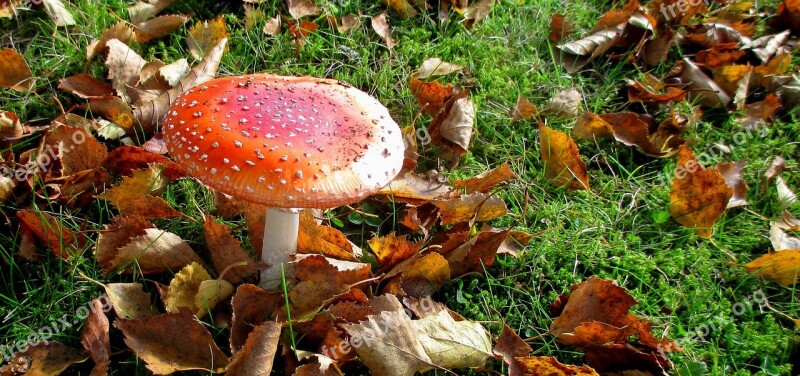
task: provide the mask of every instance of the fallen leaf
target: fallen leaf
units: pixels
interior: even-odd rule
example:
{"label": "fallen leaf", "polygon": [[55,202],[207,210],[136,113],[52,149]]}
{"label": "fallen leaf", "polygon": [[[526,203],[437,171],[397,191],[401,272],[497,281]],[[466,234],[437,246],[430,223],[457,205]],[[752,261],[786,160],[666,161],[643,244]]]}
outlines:
{"label": "fallen leaf", "polygon": [[601,139],[613,135],[613,132],[610,125],[598,115],[590,112],[587,112],[578,117],[573,127],[572,134],[575,138],[586,140],[590,140]]}
{"label": "fallen leaf", "polygon": [[573,117],[577,116],[583,98],[580,92],[574,88],[570,88],[559,92],[554,96],[551,99],[545,109],[547,112],[564,117]]}
{"label": "fallen leaf", "polygon": [[277,323],[268,321],[254,328],[248,337],[243,347],[234,353],[230,363],[226,366],[226,374],[236,376],[269,376],[273,367],[273,362],[276,355],[281,331],[281,325]]}
{"label": "fallen leaf", "polygon": [[532,352],[532,348],[510,328],[504,324],[502,332],[497,340],[497,344],[493,350],[494,354],[500,355],[507,366],[509,376],[521,376],[525,374],[526,368],[526,357]]}
{"label": "fallen leaf", "polygon": [[169,180],[174,180],[186,176],[185,170],[174,162],[164,156],[153,153],[139,147],[126,145],[123,145],[111,151],[107,156],[103,166],[106,169],[116,175],[131,176],[136,170],[149,170],[153,164],[164,166],[160,175]]}
{"label": "fallen leaf", "polygon": [[625,79],[628,84],[628,99],[632,102],[643,102],[654,101],[663,104],[682,101],[687,94],[687,92],[679,88],[672,86],[668,86],[651,74],[647,73],[638,81],[629,79]]}
{"label": "fallen leaf", "polygon": [[412,76],[409,82],[409,88],[423,110],[428,113],[434,116],[440,112],[445,107],[445,103],[453,94],[453,84],[443,85],[437,81],[426,82]]}
{"label": "fallen leaf", "polygon": [[0,87],[7,88],[22,92],[27,92],[33,88],[35,81],[32,76],[32,73],[25,59],[16,51],[10,48],[3,48],[0,52]]}
{"label": "fallen leaf", "polygon": [[539,125],[540,141],[540,149],[542,157],[542,161],[545,166],[545,176],[557,187],[567,186],[568,190],[575,190],[582,189],[589,190],[589,177],[586,169],[586,165],[578,151],[577,146],[572,138],[568,135],[562,132],[554,130],[542,124]]}
{"label": "fallen leaf", "polygon": [[250,31],[255,28],[256,24],[260,23],[261,21],[265,19],[265,13],[261,8],[252,6],[246,4],[244,5],[245,23],[245,30]]}
{"label": "fallen leaf", "polygon": [[395,231],[388,235],[381,237],[376,236],[369,240],[368,243],[373,252],[376,256],[380,265],[388,270],[403,261],[417,254],[419,249],[417,245],[409,241],[405,235],[400,237],[396,236]]}
{"label": "fallen leaf", "polygon": [[555,43],[559,43],[567,36],[573,33],[575,29],[574,26],[567,22],[564,15],[558,14],[557,13],[552,15],[550,23],[550,32],[548,38],[551,42]]}
{"label": "fallen leaf", "polygon": [[152,304],[150,294],[143,291],[143,286],[138,283],[110,283],[105,286],[105,292],[117,316],[124,319],[143,319],[160,314]]}
{"label": "fallen leaf", "polygon": [[281,15],[276,15],[276,16],[267,20],[262,30],[266,34],[272,36],[278,36],[281,32]]}
{"label": "fallen leaf", "polygon": [[[111,349],[110,347],[109,322],[104,312],[104,303],[97,299],[90,301],[90,310],[81,332],[81,342],[90,355],[95,365],[91,373],[92,376],[101,376],[108,375],[109,367],[108,363]],[[106,300],[106,304],[111,303]]]}
{"label": "fallen leaf", "polygon": [[210,252],[215,269],[219,273],[226,272],[219,277],[233,284],[240,284],[249,276],[253,275],[257,270],[261,269],[261,264],[253,260],[238,240],[229,233],[230,229],[223,224],[216,221],[213,216],[205,215],[203,228],[205,243]]}
{"label": "fallen leaf", "polygon": [[488,358],[492,357],[491,337],[481,324],[469,321],[455,321],[447,310],[441,310],[435,315],[431,315],[418,320],[412,320],[413,327],[419,334],[419,341],[433,363],[446,369],[482,367]]}
{"label": "fallen leaf", "polygon": [[492,11],[495,0],[477,0],[467,7],[464,11],[463,15],[464,19],[463,23],[467,28],[471,28],[475,24],[479,22],[489,15]]}
{"label": "fallen leaf", "polygon": [[48,213],[35,211],[30,209],[23,209],[16,212],[16,216],[20,223],[38,239],[44,243],[52,250],[55,255],[67,260],[74,255],[81,253],[85,245],[86,239],[82,234],[73,233],[70,229],[65,226],[64,222],[57,219]]}
{"label": "fallen leaf", "polygon": [[413,172],[408,172],[400,174],[376,194],[383,195],[390,197],[394,200],[416,204],[421,204],[439,198],[444,198],[450,196],[452,189],[446,182],[427,176],[420,175]]}
{"label": "fallen leaf", "polygon": [[[357,352],[362,361],[374,375],[399,376],[412,376],[417,372],[423,372],[435,368],[419,339],[419,338],[411,321],[397,301],[398,309],[390,311],[384,311],[374,315],[369,315],[362,321],[356,324],[346,324],[341,326],[351,337],[350,342]],[[396,301],[393,295],[386,295]]]}
{"label": "fallen leaf", "polygon": [[549,332],[557,337],[558,342],[577,347],[587,354],[587,360],[590,366],[601,371],[610,370],[637,370],[657,373],[661,370],[668,369],[670,365],[669,361],[663,357],[663,353],[674,351],[678,345],[666,338],[659,340],[652,333],[652,323],[629,313],[630,308],[638,303],[626,290],[618,286],[614,282],[592,277],[582,283],[572,287],[572,291],[560,315],[551,324]]}
{"label": "fallen leaf", "polygon": [[372,27],[379,36],[383,39],[386,44],[387,48],[392,49],[397,43],[394,39],[391,34],[391,29],[386,19],[387,12],[384,12],[371,18],[371,23]]}
{"label": "fallen leaf", "polygon": [[497,196],[489,195],[479,192],[475,192],[461,197],[445,200],[432,200],[431,203],[440,209],[442,224],[449,225],[464,222],[479,222],[492,220],[504,216],[507,212],[507,208],[504,200]]}
{"label": "fallen leaf", "polygon": [[538,112],[533,104],[529,100],[522,96],[518,96],[517,100],[513,109],[512,110],[510,115],[513,121],[520,121],[529,119],[535,116]]}
{"label": "fallen leaf", "polygon": [[84,351],[73,348],[57,342],[49,341],[51,342],[41,342],[28,345],[24,351],[20,351],[13,354],[7,359],[8,363],[0,368],[0,375],[7,376],[25,375],[46,376],[56,376],[60,374],[71,365],[85,361],[87,357]]}
{"label": "fallen leaf", "polygon": [[772,56],[776,54],[783,46],[790,34],[790,30],[786,30],[777,34],[767,35],[751,41],[751,42],[741,46],[741,50],[750,50],[764,63],[768,62]]}
{"label": "fallen leaf", "polygon": [[189,31],[189,35],[187,39],[188,50],[193,57],[199,60],[204,58],[224,40],[227,40],[228,36],[225,20],[221,16],[209,21],[197,22]]}
{"label": "fallen leaf", "polygon": [[785,286],[792,286],[800,281],[800,249],[786,249],[761,256],[747,264],[743,266],[748,272],[753,273]]}
{"label": "fallen leaf", "polygon": [[713,224],[723,215],[729,201],[733,194],[733,190],[727,185],[724,178],[718,170],[706,168],[700,165],[689,148],[685,146],[680,146],[677,160],[678,166],[675,170],[670,193],[670,204],[669,211],[671,216],[679,223],[690,228],[694,228],[696,234],[703,238],[710,238],[713,231]]}
{"label": "fallen leaf", "polygon": [[425,60],[419,68],[412,75],[417,78],[422,79],[437,76],[447,75],[464,69],[464,67],[459,65],[448,63],[443,61],[437,57],[433,57]]}
{"label": "fallen leaf", "polygon": [[577,72],[596,58],[602,55],[617,43],[626,25],[622,23],[613,28],[597,30],[590,35],[581,39],[561,44],[555,47],[559,50],[555,55],[557,62],[564,66],[565,70],[569,73],[573,73]]}
{"label": "fallen leaf", "polygon": [[[141,131],[147,134],[156,131],[156,120],[163,118],[170,104],[178,95],[194,86],[204,83],[214,78],[226,46],[227,44],[227,38],[223,38],[206,53],[202,61],[197,64],[185,77],[181,79],[178,85],[171,89],[161,94],[152,101],[137,107],[133,110],[132,117],[136,119],[141,127]],[[199,33],[203,35],[208,35],[203,27],[199,27]],[[197,48],[202,47],[199,43],[204,41],[197,41]],[[129,134],[133,128],[127,128]],[[217,23],[214,20],[212,24]]]}
{"label": "fallen leaf", "polygon": [[784,226],[779,222],[771,222],[770,229],[770,240],[775,251],[780,251],[790,249],[800,249],[800,239],[791,236],[784,232]]}
{"label": "fallen leaf", "polygon": [[208,330],[203,324],[196,320],[193,314],[188,310],[182,310],[178,313],[160,315],[140,320],[130,319],[117,319],[113,325],[123,332],[126,345],[135,352],[137,356],[146,362],[146,368],[155,374],[161,375],[186,370],[205,370],[213,372],[223,372],[229,361],[228,357],[218,348]]}
{"label": "fallen leaf", "polygon": [[726,183],[732,190],[732,195],[728,203],[726,208],[730,208],[749,205],[747,201],[747,185],[742,176],[742,171],[745,164],[744,159],[743,161],[719,163],[716,168],[723,177]]}
{"label": "fallen leaf", "polygon": [[798,201],[798,197],[787,185],[782,177],[778,176],[775,180],[776,180],[776,186],[778,198],[778,205],[779,209],[783,209],[787,208],[793,204]]}
{"label": "fallen leaf", "polygon": [[[674,143],[669,140],[662,141],[662,145],[657,145],[655,141],[658,134],[650,134],[651,125],[646,117],[640,114],[629,112],[620,112],[616,113],[599,115],[599,119],[606,122],[615,139],[629,146],[635,146],[643,153],[649,156],[660,158],[671,156],[676,152],[675,144],[683,144],[683,140],[679,138],[674,138]],[[668,136],[675,136],[671,134]]]}
{"label": "fallen leaf", "polygon": [[[45,148],[57,148],[59,151],[60,171],[57,172],[57,177],[68,177],[87,170],[92,170],[100,167],[108,154],[106,147],[101,143],[89,132],[84,128],[68,126],[57,126],[49,130],[45,135],[44,142]],[[50,171],[52,175],[56,171]]]}
{"label": "fallen leaf", "polygon": [[300,19],[304,17],[309,16],[319,15],[321,11],[317,5],[311,0],[287,0],[287,4],[288,10],[293,19]]}
{"label": "fallen leaf", "polygon": [[107,41],[107,46],[109,51],[105,62],[109,69],[108,78],[112,80],[113,86],[119,96],[127,103],[132,103],[128,93],[129,87],[134,87],[138,84],[140,77],[140,72],[147,62],[126,44],[116,39],[111,39]]}
{"label": "fallen leaf", "polygon": [[560,363],[555,357],[518,357],[516,359],[524,370],[520,375],[529,376],[600,376],[595,370],[588,366],[581,366],[567,365]]}
{"label": "fallen leaf", "polygon": [[461,92],[452,96],[446,101],[443,108],[434,118],[428,128],[433,142],[438,145],[443,146],[455,152],[456,155],[464,155],[468,149],[474,131],[475,117],[475,107],[467,89]]}
{"label": "fallen leaf", "polygon": [[748,53],[745,51],[735,49],[731,50],[723,49],[716,45],[708,49],[699,51],[696,55],[695,59],[697,63],[701,64],[709,68],[714,68],[734,64]]}
{"label": "fallen leaf", "polygon": [[235,354],[239,349],[245,345],[249,335],[254,328],[261,325],[271,319],[278,310],[285,309],[285,304],[284,297],[282,292],[267,292],[252,284],[243,284],[238,287],[231,300],[232,314],[232,321],[230,331],[230,347]]}
{"label": "fallen leaf", "polygon": [[772,181],[784,171],[786,167],[786,161],[783,157],[779,156],[773,156],[770,160],[770,162],[761,179],[762,185],[762,192],[766,192],[768,186],[771,185]]}
{"label": "fallen leaf", "polygon": [[519,179],[519,177],[510,167],[507,162],[505,162],[497,167],[482,173],[474,177],[462,180],[457,180],[452,183],[457,188],[464,189],[468,195],[474,192],[481,192],[486,193],[499,184]]}
{"label": "fallen leaf", "polygon": [[292,289],[289,294],[289,300],[299,314],[305,314],[319,310],[325,302],[339,294],[349,291],[351,285],[368,279],[372,277],[370,264],[337,260],[318,255],[297,255],[298,260],[292,263],[298,283]]}
{"label": "fallen leaf", "polygon": [[337,31],[341,33],[346,33],[351,30],[357,27],[361,24],[359,17],[352,14],[348,14],[341,17],[340,21],[337,24]]}
{"label": "fallen leaf", "polygon": [[301,213],[300,218],[300,227],[298,233],[296,254],[319,254],[334,258],[351,261],[358,261],[353,252],[352,246],[345,236],[340,231],[328,226],[321,226],[317,224],[313,217],[311,211],[306,210]]}
{"label": "fallen leaf", "polygon": [[515,230],[511,230],[508,237],[498,249],[496,254],[509,254],[515,257],[519,258],[532,239],[533,235],[527,233],[522,231]]}
{"label": "fallen leaf", "polygon": [[71,13],[67,10],[64,4],[61,0],[41,0],[45,10],[48,15],[54,22],[55,25],[59,27],[64,26],[70,26],[75,25],[75,20]]}
{"label": "fallen leaf", "polygon": [[113,96],[114,94],[113,88],[89,75],[84,73],[83,73],[60,79],[58,88],[69,92],[81,98],[87,99],[94,98],[105,98]]}
{"label": "fallen leaf", "polygon": [[150,0],[146,1],[140,1],[127,9],[131,24],[136,24],[142,22],[155,16],[172,3],[174,0]]}
{"label": "fallen leaf", "polygon": [[108,274],[118,271],[131,272],[135,269],[143,273],[156,273],[168,270],[177,270],[193,262],[200,262],[199,258],[187,243],[181,239],[178,235],[155,228],[142,218],[129,216],[121,218],[111,225],[107,225],[105,231],[100,234],[96,243],[95,256],[99,265]]}
{"label": "fallen leaf", "polygon": [[384,0],[387,5],[399,14],[402,19],[406,19],[413,16],[417,15],[418,13],[414,7],[406,0]]}
{"label": "fallen leaf", "polygon": [[510,230],[487,230],[480,233],[462,245],[445,255],[450,266],[451,275],[456,276],[460,276],[470,272],[482,272],[487,267],[491,266],[494,262],[498,249],[508,237]]}
{"label": "fallen leaf", "polygon": [[213,309],[216,304],[231,295],[234,290],[233,285],[223,280],[213,280],[206,270],[196,262],[192,262],[180,270],[174,277],[167,288],[163,290],[162,295],[166,311],[170,313],[178,312],[182,308],[188,308],[199,318],[204,317],[206,313]]}
{"label": "fallen leaf", "polygon": [[423,298],[431,295],[437,291],[444,285],[450,281],[451,274],[449,264],[443,256],[437,253],[434,252],[423,255],[416,254],[397,265],[386,274],[383,279],[386,281],[382,291],[399,296],[403,296],[419,298]]}
{"label": "fallen leaf", "polygon": [[145,195],[159,195],[171,181],[161,173],[165,169],[162,165],[152,164],[145,169],[133,171],[132,175],[123,178],[121,182],[97,197],[108,201],[123,214],[137,214],[135,210],[139,210],[134,202]]}
{"label": "fallen leaf", "polygon": [[134,34],[137,41],[143,43],[155,39],[161,38],[170,34],[181,27],[184,23],[188,21],[189,17],[182,15],[163,15],[135,24],[134,25]]}
{"label": "fallen leaf", "polygon": [[686,89],[689,94],[688,96],[690,101],[694,101],[702,106],[711,108],[718,107],[724,107],[731,101],[731,97],[714,81],[710,78],[695,64],[687,58],[682,59],[682,69],[680,77],[682,82],[687,85]]}
{"label": "fallen leaf", "polygon": [[107,51],[107,43],[109,40],[116,39],[127,45],[132,41],[133,41],[135,36],[133,31],[126,21],[119,21],[119,22],[102,33],[99,39],[92,41],[87,47],[87,53],[86,51],[87,60],[91,60],[95,55]]}
{"label": "fallen leaf", "polygon": [[[130,132],[133,128],[135,120],[133,111],[130,106],[122,99],[118,97],[112,97],[108,98],[93,98],[85,107],[89,108],[95,115],[101,115],[111,121],[114,125],[123,130],[122,135],[126,132]],[[98,134],[111,140],[113,133],[104,133],[105,129],[99,129]]]}

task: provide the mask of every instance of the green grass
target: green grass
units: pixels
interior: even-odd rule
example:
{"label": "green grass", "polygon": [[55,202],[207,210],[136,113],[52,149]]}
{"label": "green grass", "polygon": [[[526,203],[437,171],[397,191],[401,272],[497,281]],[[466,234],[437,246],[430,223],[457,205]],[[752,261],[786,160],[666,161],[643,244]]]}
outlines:
{"label": "green grass", "polygon": [[[507,160],[522,178],[500,193],[513,212],[495,225],[515,225],[536,235],[521,259],[503,256],[481,276],[460,277],[434,297],[471,320],[492,321],[488,329],[498,335],[501,320],[530,341],[536,355],[551,355],[566,363],[580,364],[584,359],[575,349],[556,344],[546,333],[551,321],[548,304],[591,275],[617,280],[641,303],[632,310],[653,320],[655,332],[680,340],[686,351],[671,357],[677,367],[703,367],[708,374],[797,374],[800,370],[800,339],[791,321],[755,305],[736,316],[732,307],[761,290],[773,307],[795,318],[800,317],[800,289],[762,281],[746,273],[740,265],[770,250],[767,219],[779,216],[774,188],[761,195],[758,182],[770,155],[781,155],[789,161],[788,171],[798,171],[800,128],[796,113],[771,125],[768,137],[749,139],[720,161],[747,159],[746,180],[750,185],[749,207],[729,210],[717,224],[713,240],[702,240],[666,216],[669,188],[660,184],[659,174],[669,174],[676,165],[673,159],[655,160],[617,142],[579,142],[580,152],[588,162],[592,191],[571,193],[551,187],[544,178],[535,121],[511,122],[507,113],[521,94],[540,106],[560,90],[575,86],[584,94],[583,110],[614,113],[629,106],[619,92],[626,78],[641,74],[631,66],[601,58],[586,72],[570,75],[554,63],[546,37],[551,14],[564,13],[582,31],[590,30],[602,12],[622,4],[603,1],[503,1],[488,17],[469,31],[459,24],[457,14],[441,26],[434,13],[401,20],[390,12],[389,17],[398,45],[390,52],[369,26],[369,18],[386,8],[379,2],[345,0],[328,3],[336,16],[360,12],[362,25],[347,35],[338,34],[324,23],[297,54],[290,36],[269,37],[261,33],[259,24],[253,31],[244,30],[243,10],[239,4],[178,0],[164,12],[194,13],[193,21],[224,15],[232,34],[218,75],[261,72],[323,76],[344,80],[378,97],[401,126],[412,123],[419,110],[405,80],[428,56],[466,66],[468,74],[445,76],[444,82],[470,82],[477,111],[477,130],[469,153],[452,176],[472,176]],[[83,72],[99,77],[107,75],[101,57],[87,63],[84,46],[125,15],[126,1],[74,0],[78,27],[57,30],[41,11],[23,12],[15,20],[0,20],[0,41],[24,54],[38,80],[32,94],[0,90],[0,107],[33,124],[45,124],[60,113],[59,102],[67,109],[82,101],[56,89],[60,78]],[[48,253],[39,265],[14,260],[19,238],[12,205],[1,206],[6,218],[0,229],[0,346],[22,340],[64,315],[70,316],[103,290],[79,274],[102,281],[132,281],[130,276],[104,277],[91,255],[91,241],[85,254],[69,264]],[[100,199],[78,213],[37,197],[25,203],[65,219],[73,230],[97,231],[110,222],[111,209]],[[183,180],[170,185],[163,196],[178,209],[197,220],[213,209],[213,199],[199,184]],[[712,113],[690,132],[696,154],[718,142],[733,145],[738,124]],[[165,38],[135,47],[145,59],[159,58],[167,63],[187,56],[185,28]],[[157,222],[160,228],[179,234],[201,253],[204,249],[201,222],[178,219]],[[115,374],[146,373],[142,363],[130,354],[112,357]],[[348,226],[345,230],[351,240],[362,243],[377,229],[388,230],[396,224],[388,220],[381,226]],[[80,323],[76,323],[53,338],[78,347]],[[446,166],[427,145],[422,150],[421,164],[426,168]],[[702,341],[683,341],[693,332],[713,323],[715,327]],[[562,130],[571,128],[571,119],[547,118],[548,125]],[[268,16],[286,12],[284,5],[263,5]],[[800,175],[784,174],[789,186],[800,190]],[[168,276],[153,278],[136,275],[133,280],[168,283]],[[124,348],[119,334],[112,338],[115,352]],[[246,238],[240,222],[234,222],[236,237]],[[502,363],[493,360],[488,366],[504,373]],[[416,125],[427,125],[430,117],[422,116]],[[789,210],[800,215],[800,203]]]}

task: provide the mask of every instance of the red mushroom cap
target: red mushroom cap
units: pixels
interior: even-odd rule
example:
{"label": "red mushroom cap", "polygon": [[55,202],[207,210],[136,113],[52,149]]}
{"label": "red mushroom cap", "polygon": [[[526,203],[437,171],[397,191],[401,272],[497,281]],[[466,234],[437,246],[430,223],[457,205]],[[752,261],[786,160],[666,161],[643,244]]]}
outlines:
{"label": "red mushroom cap", "polygon": [[305,77],[286,77],[264,74],[218,78],[182,93],[171,105],[164,120],[164,133],[169,153],[192,176],[213,188],[242,199],[274,207],[327,208],[357,202],[388,184],[400,171],[404,156],[404,145],[400,129],[384,106],[368,94],[334,80]]}

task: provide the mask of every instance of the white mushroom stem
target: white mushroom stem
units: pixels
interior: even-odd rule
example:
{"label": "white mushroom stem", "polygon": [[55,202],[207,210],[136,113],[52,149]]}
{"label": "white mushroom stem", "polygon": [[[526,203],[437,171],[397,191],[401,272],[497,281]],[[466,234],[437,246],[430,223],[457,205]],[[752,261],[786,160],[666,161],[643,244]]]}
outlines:
{"label": "white mushroom stem", "polygon": [[299,223],[300,213],[298,209],[289,209],[269,207],[266,213],[261,259],[269,267],[261,272],[260,287],[269,291],[275,291],[280,289],[282,284],[281,271],[281,265],[285,266],[287,279],[294,274],[289,263],[291,255],[295,254],[297,249],[297,238],[299,230]]}

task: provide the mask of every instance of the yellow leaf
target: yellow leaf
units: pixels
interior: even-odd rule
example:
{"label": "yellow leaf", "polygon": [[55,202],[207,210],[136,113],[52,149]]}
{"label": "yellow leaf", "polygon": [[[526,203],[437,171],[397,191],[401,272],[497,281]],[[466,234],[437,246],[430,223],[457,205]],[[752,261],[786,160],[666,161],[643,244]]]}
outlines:
{"label": "yellow leaf", "polygon": [[760,257],[745,265],[745,269],[749,272],[754,273],[785,286],[791,286],[800,281],[800,250],[796,249],[784,250],[767,254]]}

